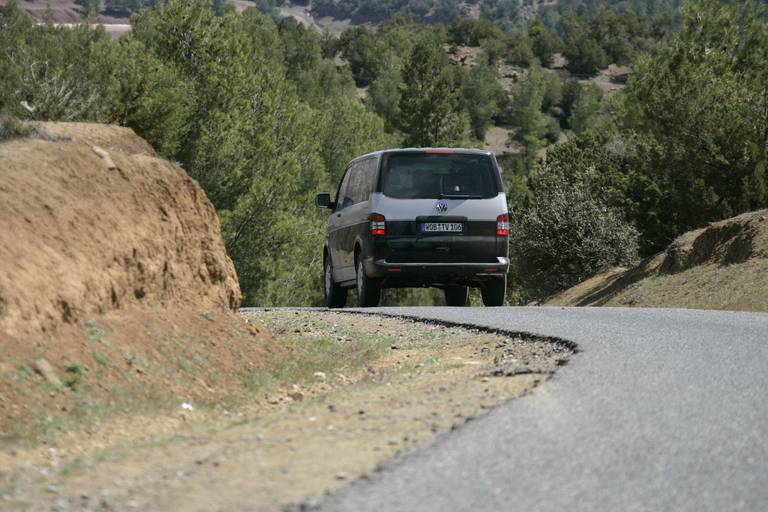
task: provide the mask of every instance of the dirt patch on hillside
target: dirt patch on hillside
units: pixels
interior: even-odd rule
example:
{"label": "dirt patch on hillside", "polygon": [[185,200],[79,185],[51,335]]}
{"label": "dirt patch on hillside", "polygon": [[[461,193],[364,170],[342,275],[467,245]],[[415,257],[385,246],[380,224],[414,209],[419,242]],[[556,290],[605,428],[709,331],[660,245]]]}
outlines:
{"label": "dirt patch on hillside", "polygon": [[[53,2],[43,2],[32,0],[16,0],[16,4],[20,11],[30,17],[36,22],[45,22],[50,17],[51,21],[61,23],[70,23],[82,21],[86,18],[86,9],[76,4],[74,0],[60,0]],[[6,5],[8,0],[0,0],[0,5]]]}
{"label": "dirt patch on hillside", "polygon": [[631,72],[631,67],[627,66],[620,66],[615,64],[611,64],[606,68],[600,69],[594,77],[578,80],[583,85],[593,84],[600,88],[604,93],[609,95],[625,88]]}
{"label": "dirt patch on hillside", "polygon": [[242,386],[241,375],[261,365],[271,364],[274,341],[257,327],[245,325],[234,313],[240,302],[240,291],[233,265],[225,251],[216,214],[201,188],[180,167],[156,157],[152,148],[129,129],[91,124],[45,123],[36,125],[42,138],[29,138],[0,143],[0,354],[0,429],[4,437],[25,436],[31,424],[46,432],[93,407],[118,411],[122,400],[144,395],[149,405],[195,398],[213,401]]}
{"label": "dirt patch on hillside", "polygon": [[768,247],[768,210],[760,210],[711,224],[707,227],[686,233],[677,238],[664,252],[648,258],[632,269],[616,268],[609,269],[545,301],[544,305],[599,306],[677,307],[736,310],[768,311]]}
{"label": "dirt patch on hillside", "polygon": [[507,335],[370,315],[280,310],[244,314],[251,321],[263,323],[279,337],[289,353],[280,365],[266,372],[255,372],[251,380],[253,399],[241,408],[178,410],[186,416],[186,424],[169,418],[99,427],[88,435],[73,435],[54,444],[0,458],[0,497],[12,508],[27,510],[69,510],[92,509],[115,510],[279,510],[281,505],[335,489],[373,469],[396,454],[413,449],[512,398],[528,393],[548,378],[572,353],[569,347],[544,340],[515,338]]}
{"label": "dirt patch on hillside", "polygon": [[491,126],[486,130],[483,148],[491,151],[498,156],[503,155],[516,155],[524,152],[524,147],[517,141],[512,138],[515,132],[514,128],[507,126]]}
{"label": "dirt patch on hillside", "polygon": [[508,93],[512,91],[516,83],[526,79],[529,72],[527,68],[512,65],[500,62],[496,66],[498,79],[503,89]]}
{"label": "dirt patch on hillside", "polygon": [[[28,16],[36,23],[43,23],[49,20],[56,24],[76,24],[86,21],[88,12],[87,8],[73,0],[62,0],[48,1],[44,2],[39,0],[16,0],[17,7],[23,13]],[[121,13],[110,12],[107,8],[103,8],[97,17],[98,23],[113,24],[129,24],[129,18]],[[0,6],[6,5],[9,0],[0,0]]]}
{"label": "dirt patch on hillside", "polygon": [[442,49],[447,53],[450,64],[468,67],[472,67],[476,66],[483,50],[479,47],[459,46],[444,44]]}

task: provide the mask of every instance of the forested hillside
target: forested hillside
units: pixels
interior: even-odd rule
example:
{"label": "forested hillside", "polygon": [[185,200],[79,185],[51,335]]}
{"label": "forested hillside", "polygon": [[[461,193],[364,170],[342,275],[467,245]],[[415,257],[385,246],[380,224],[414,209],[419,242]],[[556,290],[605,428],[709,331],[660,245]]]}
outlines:
{"label": "forested hillside", "polygon": [[[660,2],[561,2],[537,5],[528,17],[488,2],[462,5],[479,12],[480,18],[447,17],[443,20],[386,15],[376,29],[352,26],[337,37],[277,16],[271,4],[239,11],[222,2],[170,0],[161,5],[132,12],[133,33],[113,40],[100,30],[35,26],[10,1],[0,16],[0,114],[27,120],[87,120],[129,126],[151,143],[162,156],[178,161],[202,185],[219,212],[225,241],[236,266],[246,305],[317,304],[321,294],[319,283],[324,218],[312,208],[313,193],[334,189],[347,161],[362,152],[403,145],[489,146],[491,135],[503,134],[499,150],[514,224],[511,248],[516,267],[510,277],[511,301],[528,301],[571,285],[605,265],[629,263],[666,245],[681,232],[748,210],[768,206],[768,184],[765,173],[768,130],[768,29],[762,4],[753,1],[731,6],[712,0],[695,0],[676,11],[676,4]],[[621,65],[622,74],[606,74],[608,65]]]}

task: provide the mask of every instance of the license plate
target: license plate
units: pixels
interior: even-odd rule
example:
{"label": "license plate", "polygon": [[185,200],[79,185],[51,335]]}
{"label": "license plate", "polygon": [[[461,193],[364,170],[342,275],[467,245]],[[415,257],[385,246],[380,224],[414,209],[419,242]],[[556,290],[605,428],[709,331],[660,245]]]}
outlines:
{"label": "license plate", "polygon": [[422,232],[463,232],[463,223],[422,223]]}

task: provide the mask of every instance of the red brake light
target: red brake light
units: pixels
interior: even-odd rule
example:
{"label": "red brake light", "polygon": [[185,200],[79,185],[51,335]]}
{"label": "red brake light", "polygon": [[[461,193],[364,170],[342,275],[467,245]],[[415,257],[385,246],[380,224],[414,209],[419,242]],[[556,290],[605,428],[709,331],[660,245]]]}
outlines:
{"label": "red brake light", "polygon": [[508,214],[502,214],[497,217],[497,236],[508,236],[509,232],[509,219]]}
{"label": "red brake light", "polygon": [[427,154],[451,154],[455,152],[451,149],[429,149],[424,152]]}
{"label": "red brake light", "polygon": [[386,227],[385,218],[383,215],[376,213],[372,213],[369,215],[370,225],[370,229],[371,235],[377,236],[381,236],[386,234]]}

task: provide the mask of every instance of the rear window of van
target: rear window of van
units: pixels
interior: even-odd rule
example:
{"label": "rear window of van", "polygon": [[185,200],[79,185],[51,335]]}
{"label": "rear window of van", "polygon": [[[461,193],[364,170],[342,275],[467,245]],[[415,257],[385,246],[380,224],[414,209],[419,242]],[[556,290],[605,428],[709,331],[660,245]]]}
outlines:
{"label": "rear window of van", "polygon": [[415,153],[396,153],[385,155],[382,164],[380,183],[380,190],[389,197],[405,199],[436,199],[447,198],[466,199],[495,197],[499,192],[492,159],[489,155],[475,154],[413,152]]}

